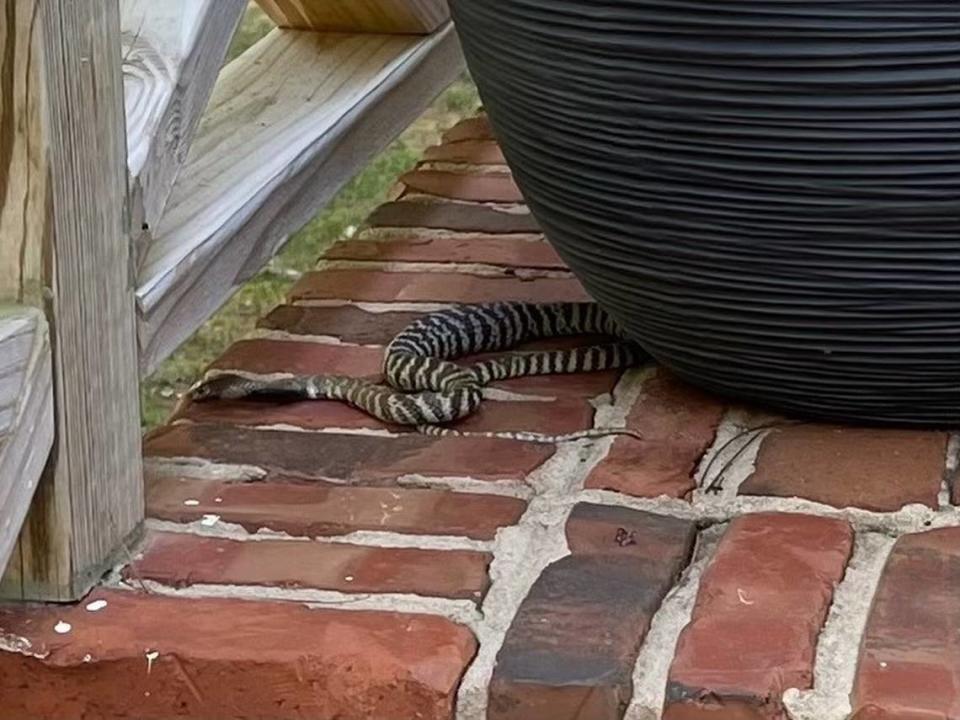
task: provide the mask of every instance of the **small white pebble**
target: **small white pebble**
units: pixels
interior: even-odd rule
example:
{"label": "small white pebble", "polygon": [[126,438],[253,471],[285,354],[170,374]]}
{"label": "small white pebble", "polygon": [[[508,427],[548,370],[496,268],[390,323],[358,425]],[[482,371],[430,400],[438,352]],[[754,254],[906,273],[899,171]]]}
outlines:
{"label": "small white pebble", "polygon": [[219,503],[218,504],[223,502],[223,499],[220,497],[216,497],[214,500],[215,503]]}
{"label": "small white pebble", "polygon": [[201,520],[201,525],[208,527],[212,527],[216,525],[220,520],[221,516],[214,514],[205,514]]}
{"label": "small white pebble", "polygon": [[152,670],[152,666],[154,661],[159,657],[159,651],[150,651],[145,651],[145,656],[147,660],[147,673],[150,674]]}
{"label": "small white pebble", "polygon": [[183,505],[188,506],[197,506],[200,504],[199,500],[193,499],[188,499],[183,502]]}
{"label": "small white pebble", "polygon": [[64,634],[69,633],[72,629],[72,625],[64,621],[59,621],[54,627],[54,631],[59,634]]}
{"label": "small white pebble", "polygon": [[86,663],[92,662],[92,655],[89,654],[85,654],[83,658],[83,662]]}
{"label": "small white pebble", "polygon": [[352,225],[346,228],[344,232],[344,236],[349,239],[355,235],[357,231],[357,227]]}
{"label": "small white pebble", "polygon": [[889,665],[885,662],[881,661],[879,664],[881,668],[885,668]]}
{"label": "small white pebble", "polygon": [[97,612],[103,609],[108,605],[107,601],[101,599],[90,602],[86,606],[86,610],[90,612]]}
{"label": "small white pebble", "polygon": [[345,577],[345,581],[349,582],[353,582],[354,580],[354,576],[350,575],[349,575]]}

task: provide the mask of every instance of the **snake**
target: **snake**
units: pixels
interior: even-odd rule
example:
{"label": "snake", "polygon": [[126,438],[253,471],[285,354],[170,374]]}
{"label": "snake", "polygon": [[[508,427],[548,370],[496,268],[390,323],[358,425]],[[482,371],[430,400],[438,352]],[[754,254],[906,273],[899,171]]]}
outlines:
{"label": "snake", "polygon": [[[393,337],[386,347],[383,366],[384,383],[338,375],[295,375],[279,377],[255,377],[221,370],[210,373],[187,393],[190,400],[200,402],[215,399],[235,400],[258,395],[284,396],[296,399],[341,401],[387,423],[411,427],[427,435],[472,435],[554,443],[614,435],[638,435],[625,427],[593,428],[557,436],[528,432],[465,432],[447,426],[476,412],[483,400],[485,388],[494,382],[521,377],[588,372],[634,367],[650,358],[640,346],[627,339],[614,319],[594,302],[533,303],[521,302],[497,302],[468,305],[456,305],[423,315]],[[513,350],[523,342],[575,336],[604,336],[605,342],[566,349],[530,351]],[[465,357],[509,351],[504,354],[480,358],[466,365],[455,361]]]}

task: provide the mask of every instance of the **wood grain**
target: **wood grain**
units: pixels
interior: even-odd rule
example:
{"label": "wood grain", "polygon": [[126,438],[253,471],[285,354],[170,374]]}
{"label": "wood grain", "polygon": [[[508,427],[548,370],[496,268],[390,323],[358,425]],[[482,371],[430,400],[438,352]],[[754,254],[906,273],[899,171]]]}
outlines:
{"label": "wood grain", "polygon": [[398,134],[463,70],[462,54],[451,25],[428,37],[377,35],[335,35],[277,29],[224,70],[143,267],[137,292],[140,311],[139,335],[142,372],[149,372],[200,326],[245,281],[253,276],[305,222]]}
{"label": "wood grain", "polygon": [[366,32],[412,34],[427,34],[433,32],[449,20],[450,15],[446,0],[257,0],[258,4],[279,27],[332,32]]}
{"label": "wood grain", "polygon": [[17,541],[18,535],[53,444],[54,420],[51,351],[47,324],[41,310],[14,306],[0,306],[0,510],[0,574],[4,569]]}
{"label": "wood grain", "polygon": [[[44,474],[0,590],[7,597],[65,600],[77,599],[99,576],[122,541],[139,527],[143,515],[135,331],[135,305],[132,291],[128,229],[125,222],[126,162],[118,3],[60,2],[56,0],[4,0],[0,19],[3,101],[0,159],[4,260],[0,298],[40,302],[46,307],[52,342],[57,436],[49,471]],[[20,232],[12,241],[7,237],[10,226]],[[12,271],[5,265],[10,256],[18,261]]]}
{"label": "wood grain", "polygon": [[43,238],[48,232],[49,215],[47,208],[50,190],[46,164],[42,116],[43,87],[39,55],[41,29],[38,23],[39,0],[2,0],[4,12],[0,20],[0,41],[2,47],[0,75],[0,179],[0,301],[40,305],[43,301]]}
{"label": "wood grain", "polygon": [[[158,221],[180,168],[187,155],[192,138],[206,105],[236,28],[246,6],[246,0],[120,0],[122,50],[132,227],[154,226]],[[145,237],[138,244],[138,255],[143,256]]]}

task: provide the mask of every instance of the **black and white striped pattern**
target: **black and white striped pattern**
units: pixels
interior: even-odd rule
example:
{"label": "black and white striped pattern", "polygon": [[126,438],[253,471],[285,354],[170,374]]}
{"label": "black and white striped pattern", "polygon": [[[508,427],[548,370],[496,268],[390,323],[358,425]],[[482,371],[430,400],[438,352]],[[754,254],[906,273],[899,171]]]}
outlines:
{"label": "black and white striped pattern", "polygon": [[[483,387],[494,381],[527,376],[585,372],[634,366],[647,357],[640,347],[624,339],[614,321],[594,303],[567,303],[541,304],[503,302],[490,304],[461,306],[435,312],[418,319],[391,341],[386,350],[384,369],[386,386],[343,376],[302,376],[270,380],[253,379],[231,374],[218,375],[199,384],[190,392],[193,400],[215,398],[234,399],[256,394],[286,395],[343,401],[385,422],[416,427],[431,434],[446,434],[453,431],[437,427],[469,416],[481,405]],[[514,352],[462,366],[452,361],[466,356],[503,351],[529,341],[580,335],[600,335],[612,338],[611,342],[565,350]],[[556,441],[627,432],[606,429],[546,438],[528,433],[493,433],[489,435]]]}

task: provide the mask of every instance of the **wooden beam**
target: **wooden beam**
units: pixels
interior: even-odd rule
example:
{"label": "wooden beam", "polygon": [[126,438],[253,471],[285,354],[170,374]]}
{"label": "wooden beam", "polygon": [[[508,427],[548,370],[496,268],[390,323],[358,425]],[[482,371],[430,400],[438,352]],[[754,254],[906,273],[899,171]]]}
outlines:
{"label": "wooden beam", "polygon": [[462,72],[462,57],[454,29],[450,25],[428,37],[377,35],[334,35],[277,29],[225,68],[144,264],[137,293],[140,310],[139,334],[142,371],[148,373],[201,325],[242,283],[252,277],[293,233],[406,127]]}
{"label": "wooden beam", "polygon": [[[236,28],[247,4],[244,0],[120,0],[122,54],[127,136],[131,223],[133,229],[156,226],[180,168],[187,155],[194,132],[211,93]],[[143,255],[145,237],[138,243],[138,257]]]}
{"label": "wooden beam", "polygon": [[15,545],[23,522],[53,444],[54,422],[51,355],[47,323],[41,310],[17,306],[0,306],[0,574],[4,569]]}
{"label": "wooden beam", "polygon": [[117,2],[64,2],[60,0],[2,0],[0,15],[0,80],[3,86],[0,138],[0,248],[4,269],[0,279],[0,299],[42,303],[47,311],[52,345],[56,438],[48,470],[43,476],[0,591],[6,597],[70,600],[81,596],[108,566],[117,547],[140,526],[143,515],[135,331],[135,305],[132,291],[129,235],[125,220],[126,164],[119,16]]}
{"label": "wooden beam", "polygon": [[436,30],[450,19],[450,15],[446,0],[256,0],[262,8],[279,27],[332,32],[361,32],[415,34],[427,34]]}

